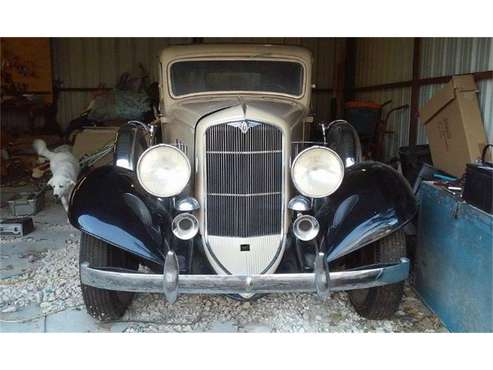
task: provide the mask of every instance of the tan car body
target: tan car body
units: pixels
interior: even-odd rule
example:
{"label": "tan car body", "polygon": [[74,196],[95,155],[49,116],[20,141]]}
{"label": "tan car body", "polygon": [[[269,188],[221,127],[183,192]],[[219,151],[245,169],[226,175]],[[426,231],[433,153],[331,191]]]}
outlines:
{"label": "tan car body", "polygon": [[[265,252],[251,254],[257,256],[255,262],[256,268],[252,271],[243,271],[240,263],[235,269],[233,261],[228,267],[230,272],[266,273],[273,272],[277,267],[283,254],[285,237],[287,232],[289,215],[287,204],[292,193],[292,186],[290,178],[291,142],[303,139],[304,123],[309,113],[311,93],[311,54],[307,49],[293,46],[267,45],[202,45],[173,46],[163,50],[160,57],[161,122],[164,143],[176,145],[185,152],[189,159],[193,170],[188,190],[191,195],[195,196],[202,206],[198,215],[201,235],[207,240],[205,181],[204,176],[205,171],[204,150],[205,130],[212,125],[228,122],[247,120],[263,122],[279,127],[283,133],[283,230],[276,240],[269,241],[270,248],[265,247],[266,241],[249,240],[254,250],[258,244],[258,249]],[[233,91],[196,93],[177,97],[173,95],[170,80],[170,69],[173,63],[180,61],[197,60],[215,60],[274,60],[299,62],[303,67],[303,85],[299,96],[263,91]],[[222,263],[227,265],[229,255],[224,245],[224,253],[215,251]],[[211,255],[207,253],[210,261],[217,273],[224,273]],[[239,257],[231,254],[231,260]]]}

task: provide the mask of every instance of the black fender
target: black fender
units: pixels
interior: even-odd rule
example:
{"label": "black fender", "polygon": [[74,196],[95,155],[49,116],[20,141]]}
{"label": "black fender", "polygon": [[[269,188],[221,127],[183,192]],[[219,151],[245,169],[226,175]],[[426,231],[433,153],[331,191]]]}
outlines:
{"label": "black fender", "polygon": [[416,201],[411,188],[403,176],[391,167],[379,162],[362,162],[346,169],[345,176],[341,185],[337,191],[327,198],[323,200],[315,214],[324,232],[322,246],[327,256],[329,262],[348,254],[392,233],[396,231],[412,220],[417,211]]}
{"label": "black fender", "polygon": [[113,162],[114,165],[131,171],[135,171],[138,160],[143,152],[149,147],[149,133],[144,124],[136,121],[130,121],[121,127],[118,132],[115,147]]}
{"label": "black fender", "polygon": [[104,166],[95,169],[79,181],[76,185],[71,196],[68,215],[70,223],[78,229],[95,237],[140,257],[163,265],[167,245],[165,235],[170,232],[171,217],[168,212],[168,207],[163,200],[149,196],[143,191],[139,185],[134,172],[113,166]]}
{"label": "black fender", "polygon": [[344,120],[337,120],[328,124],[325,129],[326,131],[326,145],[337,153],[342,160],[346,168],[361,162],[362,154],[360,141],[357,133],[353,126]]}

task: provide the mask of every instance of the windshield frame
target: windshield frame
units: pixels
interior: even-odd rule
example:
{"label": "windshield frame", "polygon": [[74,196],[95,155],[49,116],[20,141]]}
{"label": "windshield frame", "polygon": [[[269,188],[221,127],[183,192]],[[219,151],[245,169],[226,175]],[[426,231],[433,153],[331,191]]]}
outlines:
{"label": "windshield frame", "polygon": [[[200,57],[180,58],[170,61],[166,67],[167,87],[168,93],[171,98],[175,100],[183,99],[188,97],[197,96],[224,95],[258,95],[281,96],[296,99],[302,99],[306,93],[307,69],[305,63],[302,59],[294,57],[288,57],[278,58],[280,57],[236,56],[231,57],[227,56],[209,56],[205,57]],[[272,61],[297,63],[301,65],[302,71],[302,81],[301,92],[299,95],[295,95],[284,93],[258,90],[254,91],[250,90],[237,90],[211,91],[197,92],[180,95],[175,95],[172,88],[171,71],[173,64],[181,62],[194,61]]]}

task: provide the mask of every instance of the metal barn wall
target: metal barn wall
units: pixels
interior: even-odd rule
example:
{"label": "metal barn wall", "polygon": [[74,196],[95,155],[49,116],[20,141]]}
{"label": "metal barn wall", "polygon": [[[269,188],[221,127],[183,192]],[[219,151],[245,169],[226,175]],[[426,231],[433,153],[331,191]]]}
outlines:
{"label": "metal barn wall", "polygon": [[[161,49],[169,45],[191,43],[192,39],[182,38],[55,38],[52,41],[53,51],[54,77],[63,82],[62,87],[69,88],[94,88],[103,83],[107,87],[114,87],[121,73],[128,72],[138,72],[138,63],[142,63],[151,76],[151,80],[158,80],[158,54]],[[85,109],[92,98],[92,92],[86,91],[62,91],[59,96],[57,120],[62,127],[66,127],[71,120],[79,116]]]}
{"label": "metal barn wall", "polygon": [[380,84],[404,81],[412,79],[413,38],[360,38],[356,40],[355,64],[355,87],[365,87]]}
{"label": "metal barn wall", "polygon": [[[493,38],[422,38],[421,43],[420,68],[420,78],[428,78],[493,70]],[[412,76],[413,39],[405,38],[363,38],[356,41],[356,65],[355,88],[396,82],[410,81]],[[386,152],[387,159],[398,155],[398,147],[408,145],[410,116],[409,110],[396,113],[389,121],[389,129],[395,131],[394,135],[386,137]],[[410,86],[401,88],[387,89],[360,92],[355,94],[357,99],[369,100],[380,103],[392,98],[393,102],[386,110],[397,105],[411,103]],[[493,80],[483,80],[478,83],[479,100],[482,116],[489,142],[493,142]],[[419,96],[419,107],[422,107],[443,84],[421,85]],[[427,143],[426,133],[422,124],[418,121],[418,131],[417,144]]]}
{"label": "metal barn wall", "polygon": [[[107,87],[113,87],[120,75],[124,72],[137,72],[138,63],[142,63],[149,73],[153,81],[158,80],[158,54],[166,46],[176,44],[190,44],[194,40],[190,38],[54,38],[52,43],[53,47],[54,74],[56,79],[63,81],[62,87],[69,88],[94,88],[103,83]],[[312,102],[312,108],[318,120],[327,120],[330,115],[330,101],[333,96],[332,92],[334,77],[334,63],[339,42],[332,38],[204,38],[200,42],[209,43],[271,43],[304,46],[311,50],[314,56],[313,81],[321,91],[314,92]],[[62,91],[59,96],[57,121],[64,127],[73,119],[79,116],[92,99],[92,93],[88,91]]]}
{"label": "metal barn wall", "polygon": [[493,47],[491,38],[423,38],[421,42],[421,60],[420,66],[421,78],[434,77],[457,74],[464,74],[472,72],[484,71],[493,69]]}
{"label": "metal barn wall", "polygon": [[[396,82],[412,80],[413,38],[362,38],[356,40],[355,88],[364,87]],[[389,159],[398,155],[399,146],[407,146],[409,139],[409,124],[410,118],[409,109],[396,112],[391,115],[386,128],[394,133],[386,135],[385,142],[385,158]],[[409,87],[359,92],[355,93],[355,98],[380,103],[390,100],[393,102],[384,109],[384,115],[390,108],[411,103],[411,91]]]}

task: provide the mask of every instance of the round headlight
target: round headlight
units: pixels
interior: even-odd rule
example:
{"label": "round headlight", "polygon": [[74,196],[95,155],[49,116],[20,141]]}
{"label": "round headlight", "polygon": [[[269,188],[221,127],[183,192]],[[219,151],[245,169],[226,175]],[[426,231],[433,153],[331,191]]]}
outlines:
{"label": "round headlight", "polygon": [[146,191],[155,196],[162,197],[169,197],[174,196],[182,192],[189,180],[191,173],[191,168],[189,160],[183,152],[177,148],[173,146],[165,144],[160,144],[149,148],[141,155],[138,161],[136,170],[138,179],[141,185]]}
{"label": "round headlight", "polygon": [[344,175],[344,164],[336,152],[328,148],[320,146],[314,146],[306,149],[299,153],[293,162],[291,170],[292,178],[294,185],[301,194],[308,197],[317,198],[325,197],[335,192],[342,182]]}

